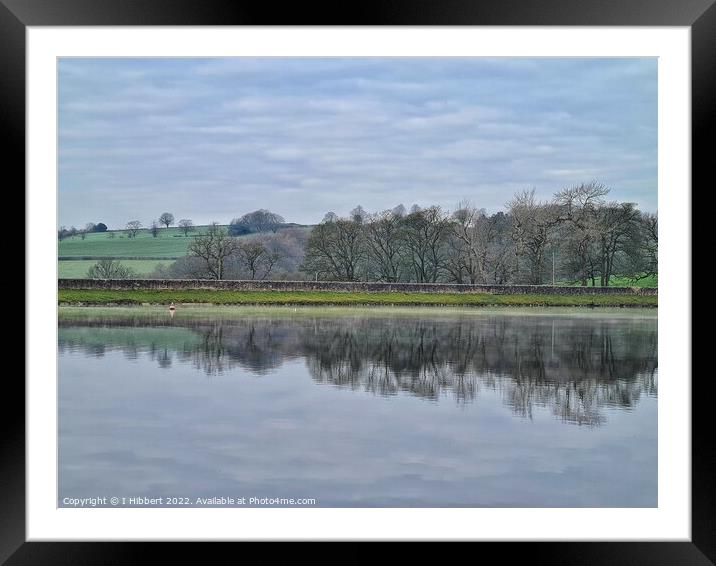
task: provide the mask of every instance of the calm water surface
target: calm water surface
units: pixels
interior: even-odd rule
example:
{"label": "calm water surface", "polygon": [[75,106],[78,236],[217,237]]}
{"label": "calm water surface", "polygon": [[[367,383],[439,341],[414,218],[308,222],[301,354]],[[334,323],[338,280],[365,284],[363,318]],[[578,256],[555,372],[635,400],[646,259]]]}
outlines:
{"label": "calm water surface", "polygon": [[182,308],[173,316],[164,309],[139,307],[106,309],[60,308],[59,326],[59,506],[68,506],[66,498],[119,497],[185,498],[177,501],[197,505],[196,498],[284,498],[311,498],[323,507],[653,507],[657,505],[657,315],[651,310],[618,311],[407,309]]}

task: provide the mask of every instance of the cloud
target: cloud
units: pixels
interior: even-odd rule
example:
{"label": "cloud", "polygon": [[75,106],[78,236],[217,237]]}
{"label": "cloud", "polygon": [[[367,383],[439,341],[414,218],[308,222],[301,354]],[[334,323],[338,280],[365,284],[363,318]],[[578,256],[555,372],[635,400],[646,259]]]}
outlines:
{"label": "cloud", "polygon": [[449,209],[465,197],[490,210],[500,210],[513,191],[534,186],[542,199],[568,184],[597,179],[613,187],[612,197],[637,202],[643,209],[656,210],[657,67],[654,59],[363,59],[237,58],[197,59],[75,59],[60,60],[59,133],[59,170],[60,223],[69,225],[101,220],[111,226],[123,226],[130,217],[149,221],[170,205],[177,216],[192,218],[196,222],[227,221],[252,209],[269,208],[296,222],[315,223],[331,208],[343,215],[360,202],[368,210],[388,209],[399,202],[440,205]]}

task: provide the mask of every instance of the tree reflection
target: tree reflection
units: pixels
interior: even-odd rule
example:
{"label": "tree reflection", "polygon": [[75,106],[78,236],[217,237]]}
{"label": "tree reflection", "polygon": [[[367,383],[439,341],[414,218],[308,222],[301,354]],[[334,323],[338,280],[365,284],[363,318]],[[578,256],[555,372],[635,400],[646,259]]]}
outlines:
{"label": "tree reflection", "polygon": [[[226,375],[236,368],[260,375],[268,374],[290,359],[303,359],[315,382],[385,396],[403,393],[434,401],[449,397],[462,404],[474,401],[481,387],[497,391],[516,416],[532,418],[535,407],[547,408],[562,421],[596,427],[604,422],[604,407],[632,408],[643,395],[657,396],[658,388],[656,319],[620,319],[556,316],[465,316],[440,318],[396,317],[321,317],[263,318],[255,316],[232,320],[167,320],[152,323],[155,332],[141,337],[132,328],[146,326],[146,322],[108,319],[60,322],[59,350],[80,350],[89,355],[102,355],[106,350],[119,349],[130,359],[144,353],[162,368],[171,368],[173,363],[189,363],[210,375]],[[91,333],[76,329],[94,327]]]}

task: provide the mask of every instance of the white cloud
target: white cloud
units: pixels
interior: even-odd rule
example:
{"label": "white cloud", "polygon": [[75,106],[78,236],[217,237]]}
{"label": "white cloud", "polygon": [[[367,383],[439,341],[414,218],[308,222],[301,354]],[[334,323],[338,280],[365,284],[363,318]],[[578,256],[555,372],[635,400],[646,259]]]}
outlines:
{"label": "white cloud", "polygon": [[142,210],[160,209],[169,200],[188,217],[225,220],[256,208],[273,208],[295,222],[317,222],[329,208],[345,213],[359,202],[370,211],[415,202],[451,207],[466,197],[489,209],[500,209],[513,191],[533,185],[544,199],[565,184],[597,178],[614,186],[614,196],[636,200],[647,209],[656,209],[656,64],[646,60],[534,60],[256,59],[196,60],[68,60],[60,63],[60,216],[63,224],[81,224],[90,219],[121,225]]}

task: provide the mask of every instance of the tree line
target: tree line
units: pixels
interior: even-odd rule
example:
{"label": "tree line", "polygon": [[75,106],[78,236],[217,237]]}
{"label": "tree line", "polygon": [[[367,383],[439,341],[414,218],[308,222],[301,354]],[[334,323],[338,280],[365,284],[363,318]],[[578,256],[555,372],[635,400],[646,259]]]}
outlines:
{"label": "tree line", "polygon": [[310,278],[325,280],[435,283],[440,282],[483,284],[546,284],[558,277],[560,281],[607,285],[616,274],[635,280],[657,274],[658,220],[655,214],[640,212],[634,203],[608,201],[609,187],[593,182],[558,191],[549,201],[537,200],[534,190],[517,193],[506,205],[506,210],[491,214],[467,202],[462,202],[452,214],[438,206],[423,208],[414,205],[408,212],[402,204],[393,209],[370,214],[358,205],[346,219],[331,212],[313,229],[307,243],[301,271]]}
{"label": "tree line", "polygon": [[[433,205],[424,209],[414,204],[409,210],[401,204],[392,209],[371,213],[358,205],[346,218],[329,211],[310,232],[287,225],[283,217],[263,208],[232,220],[227,228],[215,223],[193,235],[187,255],[168,267],[158,267],[153,277],[220,279],[298,279],[352,281],[482,284],[526,284],[569,283],[607,286],[616,275],[635,281],[658,274],[658,216],[640,211],[634,203],[609,200],[610,188],[595,181],[559,190],[548,200],[538,200],[534,190],[525,190],[514,195],[502,211],[491,214],[469,202],[462,202],[452,212]],[[163,213],[149,230],[157,236],[160,224],[168,228],[175,222],[172,213]],[[142,228],[140,221],[130,221],[126,227],[128,237],[135,237]],[[178,224],[187,238],[195,228],[190,219],[181,219]],[[95,274],[119,271],[117,265],[95,269]]]}

